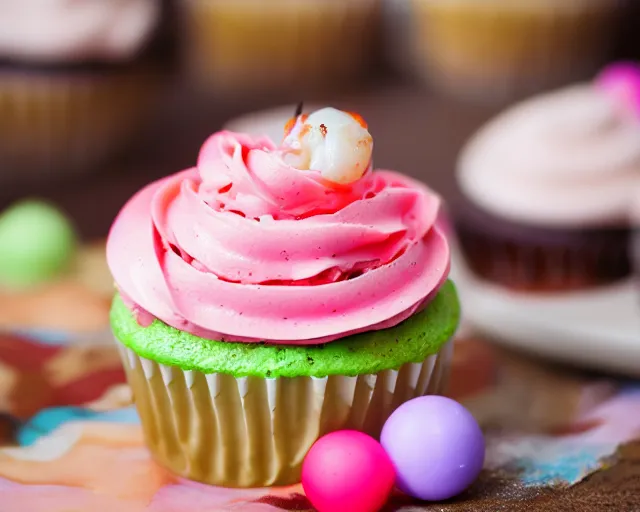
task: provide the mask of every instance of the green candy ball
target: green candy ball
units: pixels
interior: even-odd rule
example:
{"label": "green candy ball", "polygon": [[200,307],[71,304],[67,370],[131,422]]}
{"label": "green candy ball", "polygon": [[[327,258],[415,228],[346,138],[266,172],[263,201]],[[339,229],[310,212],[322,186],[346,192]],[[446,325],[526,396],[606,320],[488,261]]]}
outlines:
{"label": "green candy ball", "polygon": [[66,216],[54,207],[44,202],[35,200],[27,200],[13,205],[0,215],[0,285],[14,287],[26,287],[36,285],[56,277],[65,271],[71,265],[77,243],[75,230]]}

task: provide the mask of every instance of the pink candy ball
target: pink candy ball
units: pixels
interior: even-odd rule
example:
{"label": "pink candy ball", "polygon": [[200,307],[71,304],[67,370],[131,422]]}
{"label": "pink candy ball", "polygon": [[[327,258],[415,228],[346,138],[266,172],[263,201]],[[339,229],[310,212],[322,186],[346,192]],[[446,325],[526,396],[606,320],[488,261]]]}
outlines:
{"label": "pink candy ball", "polygon": [[377,512],[384,506],[392,490],[395,479],[395,472],[390,459],[380,444],[368,435],[355,431],[339,431],[327,435],[318,440],[312,447],[305,458],[302,469],[302,484],[308,499],[319,512]]}
{"label": "pink candy ball", "polygon": [[596,82],[599,87],[618,97],[622,101],[640,117],[640,64],[633,62],[619,62],[606,67],[597,78]]}

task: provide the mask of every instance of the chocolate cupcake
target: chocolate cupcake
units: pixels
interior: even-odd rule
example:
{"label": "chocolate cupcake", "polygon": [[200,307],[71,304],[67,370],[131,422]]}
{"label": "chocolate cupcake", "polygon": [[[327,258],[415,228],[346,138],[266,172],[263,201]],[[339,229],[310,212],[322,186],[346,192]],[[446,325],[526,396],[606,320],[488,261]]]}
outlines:
{"label": "chocolate cupcake", "polygon": [[459,160],[457,175],[460,193],[454,208],[455,223],[462,251],[469,267],[477,276],[512,289],[550,291],[581,289],[614,282],[629,275],[631,270],[629,255],[631,229],[628,214],[633,189],[640,183],[640,110],[635,100],[638,70],[634,65],[616,65],[607,70],[593,83],[578,84],[528,100],[506,111],[480,130],[465,147]]}
{"label": "chocolate cupcake", "polygon": [[0,179],[41,178],[52,174],[76,172],[91,169],[128,143],[142,125],[172,63],[173,39],[164,22],[168,4],[162,0],[121,0],[107,2],[96,0],[70,4],[62,0],[42,2],[14,2],[0,9],[0,165],[3,169]]}

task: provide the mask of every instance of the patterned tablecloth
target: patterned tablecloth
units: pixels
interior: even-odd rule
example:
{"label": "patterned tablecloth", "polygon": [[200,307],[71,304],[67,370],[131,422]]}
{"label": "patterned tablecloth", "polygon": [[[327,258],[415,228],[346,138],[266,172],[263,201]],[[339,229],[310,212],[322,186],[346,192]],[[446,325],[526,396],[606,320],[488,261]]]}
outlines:
{"label": "patterned tablecloth", "polygon": [[[312,510],[300,486],[275,489],[231,490],[211,487],[179,479],[156,464],[147,451],[116,348],[108,332],[108,307],[113,288],[104,259],[104,245],[100,243],[82,248],[75,271],[67,278],[30,292],[8,294],[0,292],[0,512],[207,512],[230,511],[264,512]],[[398,495],[388,504],[387,511],[480,511],[593,510],[640,511],[640,384],[588,375],[507,352],[467,331],[461,331],[456,343],[449,395],[467,405],[486,429],[487,449],[486,468],[475,485],[459,498],[443,504],[420,504]],[[9,327],[16,321],[29,328],[19,330]]]}
{"label": "patterned tablecloth", "polygon": [[[113,512],[180,512],[312,510],[300,486],[279,489],[227,490],[181,480],[155,464],[147,450],[115,348],[105,331],[102,336],[69,336],[45,330],[34,332],[6,332],[0,336],[0,508],[4,512],[68,512],[72,511]],[[396,495],[387,510],[417,511],[422,510],[547,510],[551,505],[557,510],[640,510],[640,444],[632,441],[640,436],[640,385],[592,377],[533,361],[502,351],[468,333],[458,339],[449,394],[467,405],[486,428],[488,447],[485,471],[476,484],[464,496],[445,504],[420,504]]]}

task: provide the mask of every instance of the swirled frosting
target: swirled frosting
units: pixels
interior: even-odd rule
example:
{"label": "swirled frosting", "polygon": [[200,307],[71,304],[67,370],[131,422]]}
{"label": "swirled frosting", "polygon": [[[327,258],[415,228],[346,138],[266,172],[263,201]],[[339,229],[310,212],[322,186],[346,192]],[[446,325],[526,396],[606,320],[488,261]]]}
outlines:
{"label": "swirled frosting", "polygon": [[151,184],[134,196],[123,208],[112,227],[107,246],[108,262],[121,294],[143,323],[155,317],[174,327],[209,339],[304,344],[326,342],[358,332],[394,326],[425,305],[446,279],[449,267],[449,247],[436,223],[441,200],[424,185],[391,171],[370,171],[356,181],[345,185],[327,181],[318,170],[300,170],[285,163],[287,150],[266,139],[255,139],[227,131],[213,135],[202,147],[196,167]]}
{"label": "swirled frosting", "polygon": [[147,41],[159,22],[161,8],[159,0],[8,0],[0,3],[0,57],[42,62],[74,62],[95,59],[109,61],[126,59],[133,56]]}
{"label": "swirled frosting", "polygon": [[632,191],[640,182],[640,114],[610,91],[595,84],[581,84],[533,98],[514,107],[491,121],[474,136],[461,154],[458,171],[459,184],[465,194],[484,209],[513,220],[542,225],[573,226],[626,222]]}

